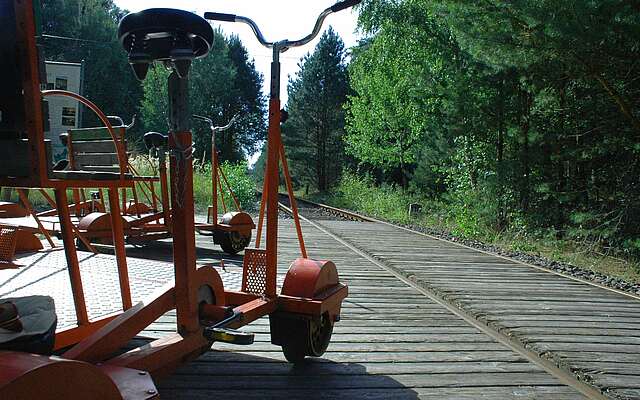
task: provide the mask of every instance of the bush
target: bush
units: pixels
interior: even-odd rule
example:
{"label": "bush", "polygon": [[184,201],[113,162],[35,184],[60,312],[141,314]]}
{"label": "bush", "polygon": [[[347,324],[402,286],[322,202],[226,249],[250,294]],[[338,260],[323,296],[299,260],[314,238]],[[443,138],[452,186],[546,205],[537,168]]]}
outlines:
{"label": "bush", "polygon": [[408,215],[408,205],[411,203],[421,203],[420,198],[411,194],[402,192],[402,190],[394,185],[375,186],[373,179],[370,176],[360,177],[349,171],[344,171],[341,179],[333,194],[332,203],[338,206],[362,212],[368,215],[404,223],[410,222]]}
{"label": "bush", "polygon": [[[249,174],[246,163],[231,164],[226,162],[221,165],[225,175],[240,204],[242,209],[251,210],[255,207],[255,181]],[[193,181],[194,201],[197,212],[206,212],[209,205],[212,205],[212,186],[211,165],[194,160]],[[142,175],[149,175],[154,176],[158,174],[157,169],[157,164],[149,161],[147,157],[136,157],[133,163],[138,173]],[[223,198],[228,210],[234,211],[235,209],[232,198],[223,181],[224,192],[222,198],[219,192],[218,197],[219,212],[223,211],[221,199]]]}
{"label": "bush", "polygon": [[[247,210],[252,210],[255,206],[256,199],[255,195],[256,185],[253,177],[249,174],[246,163],[233,164],[226,162],[222,164],[222,169],[227,179],[229,184],[240,204],[242,209]],[[196,207],[199,211],[205,211],[211,203],[212,195],[211,164],[194,164],[194,195]],[[222,212],[222,199],[230,211],[234,211],[235,207],[230,193],[221,176],[224,190],[222,194],[218,193],[218,204],[219,212]]]}

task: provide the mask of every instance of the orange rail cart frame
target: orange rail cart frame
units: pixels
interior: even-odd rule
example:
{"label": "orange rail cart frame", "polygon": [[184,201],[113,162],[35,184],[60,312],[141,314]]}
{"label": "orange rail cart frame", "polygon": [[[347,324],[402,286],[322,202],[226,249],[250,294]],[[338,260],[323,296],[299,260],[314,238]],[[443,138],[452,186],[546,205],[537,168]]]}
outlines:
{"label": "orange rail cart frame", "polygon": [[[281,346],[287,359],[292,362],[300,362],[307,356],[321,356],[329,343],[334,322],[338,320],[342,301],[347,296],[347,287],[339,282],[337,270],[332,262],[299,258],[292,263],[279,294],[276,287],[277,257],[277,184],[280,141],[279,120],[279,100],[273,84],[279,82],[279,76],[272,79],[268,149],[267,241],[266,250],[247,249],[245,253],[242,289],[238,291],[225,290],[220,276],[213,267],[197,267],[195,253],[191,136],[188,124],[188,74],[192,59],[207,56],[213,40],[213,29],[203,18],[185,11],[169,9],[151,9],[128,15],[120,22],[118,33],[136,75],[143,80],[151,62],[160,61],[173,70],[168,79],[170,112],[169,149],[173,231],[173,250],[175,281],[147,300],[136,304],[131,302],[117,189],[133,185],[133,177],[123,172],[97,176],[79,171],[67,174],[49,173],[41,123],[42,119],[37,71],[38,55],[36,49],[32,1],[14,0],[12,4],[18,33],[16,46],[24,57],[19,63],[24,79],[24,102],[27,128],[19,130],[23,138],[7,140],[22,143],[26,138],[29,163],[25,169],[15,168],[16,172],[0,171],[2,185],[16,187],[53,188],[62,226],[63,239],[77,316],[77,329],[56,334],[56,347],[65,351],[58,357],[0,350],[0,398],[78,399],[99,397],[107,399],[150,399],[159,397],[153,381],[167,375],[180,365],[204,352],[216,341],[247,345],[253,342],[252,334],[234,330],[269,314],[272,342]],[[113,233],[124,311],[97,321],[90,321],[74,241],[66,195],[67,187],[103,187],[108,190],[113,220]],[[122,347],[159,317],[174,308],[177,316],[177,333],[115,356]],[[318,19],[311,38],[317,34],[325,16],[358,3],[348,0],[325,10]],[[289,46],[304,44],[300,42],[280,42],[274,46],[274,56]],[[275,72],[279,70],[278,62],[271,64]]]}
{"label": "orange rail cart frame", "polygon": [[[214,126],[213,121],[209,118],[193,114],[194,118],[208,123],[211,131],[211,163],[212,203],[208,208],[206,223],[196,223],[195,228],[198,233],[212,236],[215,243],[219,244],[224,251],[229,254],[236,254],[245,249],[251,240],[251,235],[255,225],[250,215],[242,210],[240,203],[220,165],[216,142],[217,133],[222,132],[231,127],[238,115],[235,115],[226,126]],[[235,211],[228,211],[224,198],[224,187],[228,190],[235,207]],[[222,204],[224,213],[221,219],[218,219],[218,198]]]}

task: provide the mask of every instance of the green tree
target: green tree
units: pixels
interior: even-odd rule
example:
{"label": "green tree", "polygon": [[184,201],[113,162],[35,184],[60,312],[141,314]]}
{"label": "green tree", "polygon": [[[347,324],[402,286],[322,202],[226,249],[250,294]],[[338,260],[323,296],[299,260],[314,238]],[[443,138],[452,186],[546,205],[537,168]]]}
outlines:
{"label": "green tree", "polygon": [[409,176],[421,150],[427,145],[437,145],[442,135],[443,108],[447,106],[446,99],[449,95],[450,73],[460,64],[456,58],[458,50],[446,27],[442,26],[420,2],[408,1],[397,7],[384,7],[380,10],[365,9],[362,19],[376,24],[372,25],[362,24],[365,31],[375,35],[361,45],[350,66],[351,81],[355,94],[349,98],[346,137],[347,151],[363,162],[371,164],[391,173],[399,169],[401,185],[406,188]]}
{"label": "green tree", "polygon": [[[571,1],[560,4],[551,1],[453,0],[437,1],[409,0],[401,1],[366,1],[360,11],[360,28],[369,36],[349,69],[356,94],[349,103],[349,149],[361,160],[385,167],[391,175],[402,144],[409,144],[405,162],[414,168],[412,187],[448,201],[457,220],[462,214],[498,229],[549,229],[557,234],[606,245],[637,246],[640,189],[636,178],[640,170],[637,100],[640,96],[639,65],[635,60],[640,59],[640,9],[631,2],[621,0]],[[398,119],[412,120],[417,129],[406,129]]]}
{"label": "green tree", "polygon": [[267,128],[265,118],[266,113],[265,98],[262,92],[263,77],[255,68],[254,60],[250,60],[246,49],[237,35],[232,35],[228,41],[229,57],[235,70],[233,91],[227,94],[230,100],[224,111],[225,121],[237,114],[238,118],[231,128],[223,134],[223,159],[232,160],[244,159],[245,154],[251,156],[259,150],[260,144],[266,137]]}
{"label": "green tree", "polygon": [[[118,22],[127,12],[117,7],[112,0],[43,0],[41,4],[42,10],[42,33],[67,39],[47,37],[43,39],[45,59],[55,61],[76,62],[85,61],[83,83],[84,95],[94,102],[108,115],[117,115],[126,120],[136,114],[142,95],[142,87],[130,71],[126,55],[116,37]],[[92,112],[86,109],[83,113],[83,123],[88,126],[95,126],[99,122]]]}
{"label": "green tree", "polygon": [[311,184],[320,191],[325,191],[339,178],[345,159],[342,138],[344,131],[344,114],[343,107],[348,91],[344,43],[337,33],[331,27],[324,32],[312,54],[307,54],[299,63],[300,71],[289,81],[288,88],[289,98],[287,108],[290,117],[283,127],[283,139],[287,147],[293,175],[302,183]]}

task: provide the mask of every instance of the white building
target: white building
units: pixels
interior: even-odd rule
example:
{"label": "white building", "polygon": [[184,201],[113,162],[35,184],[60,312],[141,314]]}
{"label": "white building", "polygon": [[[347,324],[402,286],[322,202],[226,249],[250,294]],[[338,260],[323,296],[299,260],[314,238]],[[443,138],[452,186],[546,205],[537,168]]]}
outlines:
{"label": "white building", "polygon": [[[47,97],[49,112],[49,130],[45,132],[45,137],[51,140],[54,160],[61,158],[66,150],[59,139],[59,135],[71,128],[78,128],[80,125],[81,114],[81,109],[78,102],[72,98],[57,96]],[[54,89],[65,90],[79,94],[82,94],[82,89],[83,67],[81,63],[69,63],[65,62],[45,61],[47,79],[46,90]]]}

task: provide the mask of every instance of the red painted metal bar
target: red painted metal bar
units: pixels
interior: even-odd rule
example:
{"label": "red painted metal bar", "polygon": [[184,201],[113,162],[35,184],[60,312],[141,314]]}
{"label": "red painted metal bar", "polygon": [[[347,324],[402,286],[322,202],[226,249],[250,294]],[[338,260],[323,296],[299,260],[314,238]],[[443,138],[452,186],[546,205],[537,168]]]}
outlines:
{"label": "red painted metal bar", "polygon": [[68,267],[76,314],[78,325],[88,325],[89,321],[86,306],[78,258],[71,226],[72,224],[70,217],[69,209],[67,206],[67,197],[65,189],[54,189],[56,204],[61,205],[58,208],[62,235]]}
{"label": "red painted metal bar", "polygon": [[172,224],[173,240],[173,254],[175,274],[176,312],[177,316],[178,332],[185,335],[197,332],[200,328],[197,297],[198,287],[196,276],[194,198],[193,193],[192,137],[188,125],[188,79],[182,79],[174,72],[169,76],[168,83],[171,129],[169,136],[171,184],[172,208],[172,220],[180,223]]}
{"label": "red painted metal bar", "polygon": [[94,112],[105,126],[109,132],[115,145],[117,154],[120,171],[120,177],[123,181],[126,170],[127,162],[124,147],[124,138],[120,136],[120,140],[114,129],[105,114],[93,103],[84,97],[72,92],[61,90],[46,90],[41,92],[43,97],[50,96],[62,96],[74,98],[86,106]]}
{"label": "red painted metal bar", "polygon": [[110,211],[112,230],[112,236],[118,270],[119,280],[123,309],[126,310],[132,307],[132,303],[129,280],[125,246],[124,241],[124,231],[121,213],[119,206],[119,202],[117,189],[113,188],[108,189]]}
{"label": "red painted metal bar", "polygon": [[155,186],[153,181],[150,182],[150,189],[152,196],[151,195],[152,201],[152,209],[156,212],[158,211],[157,194],[156,196],[155,190]]}
{"label": "red painted metal bar", "polygon": [[[148,182],[143,179],[139,181],[141,187],[144,186],[150,191],[151,197],[150,199],[145,190],[142,191],[145,196],[146,200],[150,203],[156,204],[156,201],[159,199],[155,192],[153,180],[151,180]],[[136,176],[141,176],[141,175],[132,164],[128,162],[127,166],[132,173]]]}
{"label": "red painted metal bar", "polygon": [[218,162],[218,157],[215,144],[215,135],[216,134],[212,133],[212,140],[211,149],[212,153],[211,160],[212,182],[212,223],[215,229],[218,223],[218,208],[217,204],[218,198],[218,188],[217,184],[218,180],[218,168],[217,170]]}
{"label": "red painted metal bar", "polygon": [[217,182],[220,195],[220,199],[223,207],[223,212],[226,213],[227,213],[227,208],[225,200],[224,192],[219,174],[217,177]]}
{"label": "red painted metal bar", "polygon": [[17,188],[17,191],[20,199],[27,211],[35,220],[39,230],[45,237],[51,247],[55,248],[56,246],[51,237],[48,231],[45,229],[36,213],[34,211],[32,205],[27,196],[24,190],[25,189]]}
{"label": "red painted metal bar", "polygon": [[39,62],[38,47],[36,41],[37,30],[33,2],[29,1],[20,1],[14,0],[16,22],[16,48],[21,50],[15,52],[15,61],[22,70],[22,79],[24,106],[24,110],[28,110],[24,128],[27,134],[30,159],[30,176],[27,180],[40,186],[47,181],[48,166],[44,139],[42,102],[41,100],[39,72],[40,68]]}
{"label": "red painted metal bar", "polygon": [[221,177],[222,177],[227,188],[228,188],[235,205],[237,211],[241,211],[241,209],[239,201],[232,188],[228,181],[223,169],[221,166],[218,166],[220,173]]}
{"label": "red painted metal bar", "polygon": [[127,204],[127,188],[122,188],[121,191],[121,198],[122,196],[121,203],[121,207],[120,205],[121,210],[126,210]]}
{"label": "red painted metal bar", "polygon": [[171,206],[169,203],[169,196],[167,175],[166,166],[166,162],[163,158],[160,162],[159,170],[160,184],[160,191],[164,225],[171,231],[172,224],[171,223]]}
{"label": "red painted metal bar", "polygon": [[102,188],[98,188],[100,199],[102,205],[102,209],[105,210],[106,210],[106,206],[105,201],[104,192]]}
{"label": "red painted metal bar", "polygon": [[82,216],[81,211],[81,199],[79,193],[79,189],[75,188],[72,189],[72,195],[74,203],[74,212],[76,217],[80,217]]}
{"label": "red painted metal bar", "polygon": [[282,164],[291,207],[295,225],[296,231],[301,253],[302,258],[307,258],[307,254],[303,236],[298,212],[297,204],[293,190],[291,178],[289,173],[288,164],[286,157],[284,147],[281,138],[279,140],[280,145],[279,148],[279,153]]}
{"label": "red painted metal bar", "polygon": [[[278,161],[278,156],[280,129],[280,100],[276,97],[271,97],[269,107],[269,124],[267,148],[267,178],[267,202],[266,249],[266,262],[267,268],[266,275],[266,288],[265,292],[267,296],[276,296],[277,254],[278,224],[278,188],[279,184]],[[279,71],[279,62],[277,68]]]}
{"label": "red painted metal bar", "polygon": [[[71,224],[75,235],[78,239],[82,241],[89,251],[93,252],[94,254],[98,254],[98,252],[94,246],[89,242],[79,230],[75,224]],[[45,199],[52,208],[56,209],[56,203],[47,192],[43,189],[39,189],[40,192]]]}
{"label": "red painted metal bar", "polygon": [[[139,201],[139,200],[135,183],[134,186],[132,188],[132,192],[134,203],[136,215],[139,219],[140,215],[141,217],[138,205]],[[126,212],[126,208],[124,211]]]}
{"label": "red painted metal bar", "polygon": [[255,247],[260,248],[262,233],[264,220],[266,203],[267,193],[267,183],[268,181],[265,173],[263,180],[262,197],[261,195],[260,209],[259,213],[257,230],[255,243]]}

